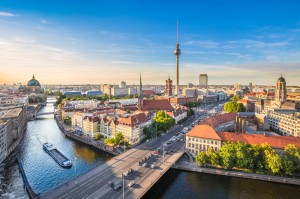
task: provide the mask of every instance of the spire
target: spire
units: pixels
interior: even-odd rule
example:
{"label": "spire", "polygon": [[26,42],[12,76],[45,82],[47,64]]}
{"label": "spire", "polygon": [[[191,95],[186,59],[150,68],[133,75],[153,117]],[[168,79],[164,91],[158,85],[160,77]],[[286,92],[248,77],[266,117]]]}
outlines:
{"label": "spire", "polygon": [[143,97],[142,88],[142,84],[141,73],[140,75],[140,92],[139,97],[142,98]]}
{"label": "spire", "polygon": [[35,79],[34,73],[32,79]]}
{"label": "spire", "polygon": [[180,43],[179,42],[178,33],[178,21],[177,19],[177,24],[176,37],[176,44]]}

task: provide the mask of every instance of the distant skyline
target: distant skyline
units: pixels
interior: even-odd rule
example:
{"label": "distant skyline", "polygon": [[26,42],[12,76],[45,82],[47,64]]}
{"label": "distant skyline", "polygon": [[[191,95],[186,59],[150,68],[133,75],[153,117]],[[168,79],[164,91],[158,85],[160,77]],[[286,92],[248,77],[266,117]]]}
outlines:
{"label": "distant skyline", "polygon": [[2,0],[0,6],[0,84],[25,83],[34,75],[43,84],[98,84],[109,83],[116,84],[123,80],[130,84],[139,84],[139,74],[142,73],[143,84],[164,84],[169,75],[173,82],[176,80],[176,69],[174,52],[176,41],[176,21],[179,20],[179,40],[181,52],[180,61],[180,85],[191,83],[198,85],[199,81],[199,74],[208,74],[208,84],[230,84],[239,83],[243,84],[274,85],[282,73],[288,85],[300,85],[300,1],[295,0],[251,1],[230,0],[226,1],[176,1],[98,1],[94,0],[86,1],[78,0],[74,1],[58,0],[46,1],[30,0],[25,1],[17,0],[12,1]]}

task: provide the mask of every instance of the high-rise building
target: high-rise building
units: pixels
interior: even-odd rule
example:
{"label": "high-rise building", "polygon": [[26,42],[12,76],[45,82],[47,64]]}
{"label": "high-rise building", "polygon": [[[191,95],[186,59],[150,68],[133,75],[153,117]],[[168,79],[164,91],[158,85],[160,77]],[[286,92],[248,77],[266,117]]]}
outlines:
{"label": "high-rise building", "polygon": [[253,86],[251,82],[249,84],[249,92],[252,92],[253,90]]}
{"label": "high-rise building", "polygon": [[178,21],[177,24],[177,28],[176,43],[176,49],[174,50],[174,54],[176,57],[176,91],[175,89],[176,93],[174,94],[179,95],[179,57],[181,53],[180,49],[179,48],[178,33]]}
{"label": "high-rise building", "polygon": [[165,95],[170,96],[172,96],[172,79],[171,81],[170,77],[166,80],[166,84]]}
{"label": "high-rise building", "polygon": [[119,87],[122,88],[126,88],[126,82],[125,81],[121,81],[119,84]]}
{"label": "high-rise building", "polygon": [[208,82],[208,78],[207,74],[200,74],[199,77],[199,85],[200,89],[203,88],[207,89]]}

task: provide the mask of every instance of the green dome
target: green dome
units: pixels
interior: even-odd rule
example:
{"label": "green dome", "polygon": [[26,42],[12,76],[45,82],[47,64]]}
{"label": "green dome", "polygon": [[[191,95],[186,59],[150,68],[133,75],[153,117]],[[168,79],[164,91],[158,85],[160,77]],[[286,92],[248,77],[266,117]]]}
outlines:
{"label": "green dome", "polygon": [[35,79],[34,74],[32,78],[29,82],[28,80],[27,86],[41,86],[38,80]]}

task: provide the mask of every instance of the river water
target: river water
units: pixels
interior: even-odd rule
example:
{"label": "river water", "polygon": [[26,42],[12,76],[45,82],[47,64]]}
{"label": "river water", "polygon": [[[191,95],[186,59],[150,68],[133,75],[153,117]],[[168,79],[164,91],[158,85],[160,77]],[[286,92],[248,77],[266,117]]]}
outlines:
{"label": "river water", "polygon": [[[3,190],[0,194],[0,199],[27,199],[28,197],[23,187],[23,181],[18,168],[15,158],[16,154],[19,153],[29,182],[35,192],[40,193],[44,193],[85,172],[103,163],[113,156],[106,153],[65,137],[58,127],[52,115],[39,116],[39,119],[29,122],[26,133],[22,142],[18,148],[4,163],[0,168],[0,178]],[[283,198],[299,198],[300,194],[300,187],[245,179],[222,176],[186,172],[170,169],[144,197],[145,198],[156,199],[161,198],[165,199],[206,198],[260,198],[264,199]],[[59,166],[41,147],[44,142],[51,142],[73,162],[73,166],[69,169],[65,169]],[[53,104],[48,104],[39,111],[42,112],[49,112],[53,111]]]}

